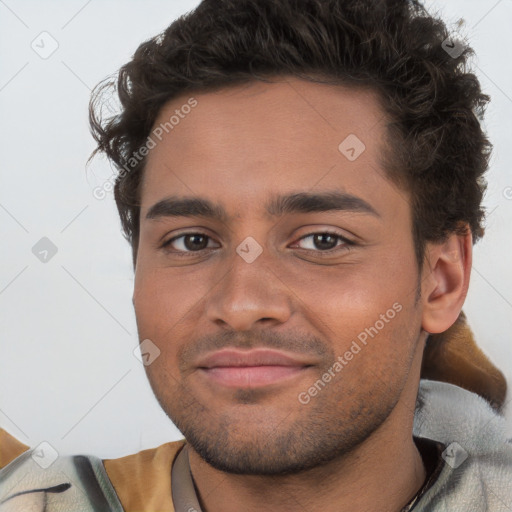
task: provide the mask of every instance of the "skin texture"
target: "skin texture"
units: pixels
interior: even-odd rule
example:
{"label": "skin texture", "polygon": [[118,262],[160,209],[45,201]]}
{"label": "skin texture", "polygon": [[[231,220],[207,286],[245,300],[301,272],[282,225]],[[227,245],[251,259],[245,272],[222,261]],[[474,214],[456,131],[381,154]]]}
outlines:
{"label": "skin texture", "polygon": [[[450,236],[443,244],[430,244],[420,280],[411,233],[412,220],[408,194],[388,181],[379,163],[387,123],[375,93],[283,77],[271,84],[257,83],[193,95],[198,105],[149,152],[142,190],[140,234],[133,300],[140,340],[150,339],[162,353],[145,370],[161,407],[188,439],[191,470],[204,511],[323,510],[396,511],[405,505],[425,481],[425,469],[411,435],[423,350],[428,333],[442,332],[455,322],[467,292],[471,262],[471,237]],[[195,365],[198,358],[225,347],[278,349],[307,361],[310,366],[291,379],[264,387],[228,388],[210,381]],[[294,212],[278,216],[269,215],[264,206],[275,194],[333,192],[346,192],[367,201],[378,215],[357,211]],[[150,207],[169,196],[206,198],[227,210],[223,221],[199,216],[145,218]],[[330,370],[340,355],[347,364],[305,404],[297,398]],[[367,148],[352,162],[337,147],[350,134],[355,134]],[[264,251],[249,264],[235,250],[248,237],[252,237]],[[365,329],[384,324],[350,360],[344,356]],[[161,111],[154,126],[166,121],[190,96],[172,99]],[[308,236],[328,230],[354,243],[348,246],[343,240]],[[163,249],[162,244],[185,233],[201,233],[210,238],[181,237]],[[418,283],[421,287],[421,299],[415,302]],[[401,310],[390,319],[393,305]]]}

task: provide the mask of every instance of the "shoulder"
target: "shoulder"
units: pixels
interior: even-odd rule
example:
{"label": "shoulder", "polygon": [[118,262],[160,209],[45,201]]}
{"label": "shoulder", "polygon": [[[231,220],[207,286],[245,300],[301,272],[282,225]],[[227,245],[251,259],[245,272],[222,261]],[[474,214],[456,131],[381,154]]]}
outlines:
{"label": "shoulder", "polygon": [[455,511],[462,510],[466,512],[488,510],[495,512],[508,511],[512,503],[512,441],[509,437],[505,418],[494,410],[486,400],[476,394],[454,385],[436,381],[422,380],[418,396],[418,403],[414,421],[414,435],[440,442],[446,447],[443,453],[444,466],[433,486],[426,492],[416,510],[446,510]]}
{"label": "shoulder", "polygon": [[42,443],[32,449],[8,435],[3,431],[2,435],[3,439],[2,448],[5,465],[0,470],[0,512],[13,512],[23,510],[34,512],[55,512],[61,510],[87,512],[124,512],[121,504],[108,478],[101,460],[93,456],[79,455],[61,456],[49,443]]}
{"label": "shoulder", "polygon": [[420,383],[414,421],[414,434],[445,443],[450,442],[456,438],[464,440],[470,451],[482,452],[501,448],[508,441],[507,426],[504,416],[491,407],[490,403],[479,395],[455,385],[444,382],[422,379]]}
{"label": "shoulder", "polygon": [[184,440],[167,443],[157,447],[119,458],[103,460],[95,456],[85,455],[59,456],[55,453],[44,453],[44,449],[30,447],[20,442],[4,430],[0,430],[0,451],[1,455],[0,484],[0,510],[4,512],[18,510],[50,511],[55,510],[100,511],[119,512],[173,510],[170,481],[172,464],[177,454],[185,444]]}
{"label": "shoulder", "polygon": [[13,460],[24,452],[29,450],[29,446],[25,445],[10,434],[4,429],[0,428],[0,469],[7,465]]}
{"label": "shoulder", "polygon": [[171,469],[174,459],[185,444],[185,439],[164,444],[156,448],[144,450],[137,453],[120,458],[103,460],[103,463],[109,478],[113,485],[125,510],[173,511],[171,491]]}

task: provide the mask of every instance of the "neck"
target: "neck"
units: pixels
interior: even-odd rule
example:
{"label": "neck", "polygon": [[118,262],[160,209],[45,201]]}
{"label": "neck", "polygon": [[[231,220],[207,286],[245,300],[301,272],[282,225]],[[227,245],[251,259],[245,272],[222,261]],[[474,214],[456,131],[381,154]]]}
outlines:
{"label": "neck", "polygon": [[424,343],[419,342],[409,376],[400,399],[386,421],[364,441],[347,454],[325,465],[297,474],[279,476],[243,475],[225,473],[210,466],[189,446],[189,457],[191,470],[203,512],[233,512],[237,511],[257,512],[276,509],[284,512],[302,510],[329,512],[344,510],[357,510],[363,512],[399,512],[420,489],[427,477],[421,456],[413,440],[412,430]]}

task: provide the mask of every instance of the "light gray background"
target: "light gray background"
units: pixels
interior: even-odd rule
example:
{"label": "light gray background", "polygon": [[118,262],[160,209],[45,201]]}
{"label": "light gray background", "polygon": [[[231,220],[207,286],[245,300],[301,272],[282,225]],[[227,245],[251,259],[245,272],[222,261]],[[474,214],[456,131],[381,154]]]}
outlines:
{"label": "light gray background", "polygon": [[[182,437],[161,410],[150,389],[141,364],[132,353],[138,342],[131,300],[133,284],[130,249],[120,232],[120,225],[112,196],[97,201],[91,191],[112,173],[104,159],[97,158],[86,173],[85,163],[94,146],[88,130],[87,107],[91,87],[126,63],[140,43],[167,27],[177,16],[197,6],[197,1],[44,1],[0,0],[0,109],[2,122],[0,128],[0,233],[2,244],[0,255],[0,425],[29,446],[46,440],[61,453],[92,453],[104,458],[121,456]],[[480,345],[503,370],[512,384],[512,274],[511,270],[512,180],[512,65],[510,61],[512,0],[429,0],[424,4],[431,10],[439,7],[453,30],[461,17],[466,21],[460,32],[468,37],[477,54],[473,64],[485,91],[493,97],[484,124],[495,147],[485,203],[489,213],[485,238],[475,247],[470,292],[464,308]],[[44,236],[57,246],[58,253],[45,264],[35,257],[31,248]],[[51,48],[49,36],[39,36],[45,30],[60,46],[50,57],[42,59],[31,46],[33,40],[42,50]],[[512,429],[512,407],[509,403],[506,414]]]}

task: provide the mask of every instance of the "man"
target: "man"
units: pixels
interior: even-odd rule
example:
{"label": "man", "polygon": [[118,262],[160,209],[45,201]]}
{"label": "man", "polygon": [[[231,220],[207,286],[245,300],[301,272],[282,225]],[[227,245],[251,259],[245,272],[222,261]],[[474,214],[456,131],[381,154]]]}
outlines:
{"label": "man", "polygon": [[118,166],[115,196],[125,234],[132,245],[135,274],[133,301],[148,377],[158,401],[185,439],[113,461],[81,456],[62,461],[50,472],[32,470],[28,449],[9,438],[0,511],[21,509],[53,510],[67,498],[66,510],[187,511],[446,511],[504,511],[512,508],[512,451],[500,410],[506,391],[502,375],[473,344],[461,310],[468,290],[473,243],[483,235],[481,202],[491,146],[478,123],[487,100],[475,76],[463,70],[469,51],[450,39],[443,22],[430,17],[417,2],[335,0],[205,0],[196,10],[176,21],[161,35],[142,44],[130,62],[121,68],[117,87],[122,107],[120,114],[103,120],[99,108],[110,81],[96,92],[91,107],[91,127],[99,148]]}

